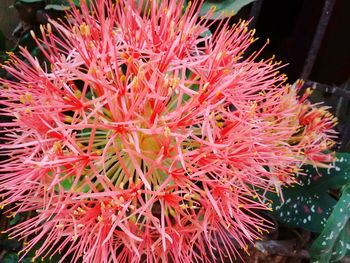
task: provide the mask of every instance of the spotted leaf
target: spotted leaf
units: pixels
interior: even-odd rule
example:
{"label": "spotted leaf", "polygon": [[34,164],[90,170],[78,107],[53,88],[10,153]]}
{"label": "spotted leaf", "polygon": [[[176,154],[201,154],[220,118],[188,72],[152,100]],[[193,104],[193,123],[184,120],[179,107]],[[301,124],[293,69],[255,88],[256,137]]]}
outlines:
{"label": "spotted leaf", "polygon": [[21,0],[18,2],[29,3],[27,4],[39,2],[44,2],[44,0]]}
{"label": "spotted leaf", "polygon": [[305,176],[300,176],[300,184],[293,187],[283,189],[284,202],[282,202],[280,197],[273,193],[267,194],[267,198],[273,201],[271,207],[276,218],[281,222],[294,227],[300,227],[310,231],[320,233],[323,229],[333,209],[337,202],[336,199],[329,195],[329,189],[338,189],[345,185],[349,182],[350,174],[350,154],[344,153],[337,153],[337,159],[332,169],[317,169],[310,166],[305,166],[304,168]]}
{"label": "spotted leaf", "polygon": [[314,262],[324,263],[329,262],[337,262],[346,256],[350,255],[350,183],[344,190],[341,197],[334,208],[333,211],[325,225],[324,229],[317,239],[314,242],[311,247],[311,257]]}

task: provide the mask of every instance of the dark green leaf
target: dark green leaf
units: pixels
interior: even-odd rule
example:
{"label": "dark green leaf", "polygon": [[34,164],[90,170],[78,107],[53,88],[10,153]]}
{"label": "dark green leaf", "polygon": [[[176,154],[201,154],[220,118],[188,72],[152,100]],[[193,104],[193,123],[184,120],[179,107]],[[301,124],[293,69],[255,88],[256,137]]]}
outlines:
{"label": "dark green leaf", "polygon": [[[61,5],[70,6],[70,1],[68,0],[52,0],[48,1],[48,4],[55,5]],[[73,2],[75,2],[74,0]]]}
{"label": "dark green leaf", "polygon": [[10,251],[14,251],[18,250],[21,246],[21,243],[19,242],[15,239],[9,239],[7,235],[5,234],[1,234],[0,237],[0,252],[1,250]]}
{"label": "dark green leaf", "polygon": [[4,257],[2,262],[5,263],[18,263],[19,261],[18,255],[17,254],[12,252],[13,253],[7,253]]}
{"label": "dark green leaf", "polygon": [[280,197],[273,193],[268,193],[266,197],[273,201],[271,207],[275,216],[280,222],[296,227],[300,227],[310,231],[320,233],[323,229],[326,222],[333,208],[336,204],[336,200],[328,194],[329,189],[338,189],[345,185],[349,182],[350,170],[350,154],[344,153],[337,153],[337,160],[334,165],[334,169],[316,169],[311,166],[305,166],[304,171],[307,175],[305,176],[300,176],[300,184],[290,188],[283,189],[283,195],[285,202],[282,204]]}
{"label": "dark green leaf", "polygon": [[73,2],[76,6],[80,7],[80,0],[73,0]]}
{"label": "dark green leaf", "polygon": [[340,199],[337,203],[324,228],[324,229],[317,239],[313,243],[310,251],[312,260],[320,263],[335,262],[341,260],[344,256],[350,255],[350,183],[344,190]]}
{"label": "dark green leaf", "polygon": [[[72,1],[68,0],[50,0],[45,7],[46,10],[53,10],[60,11],[64,11],[69,9],[71,5],[70,2]],[[72,2],[75,4],[75,1]]]}
{"label": "dark green leaf", "polygon": [[19,222],[21,219],[21,215],[20,214],[16,214],[14,218],[10,221],[10,226],[12,226]]}
{"label": "dark green leaf", "polygon": [[43,2],[46,0],[21,0],[18,2],[27,3],[34,3],[39,2]]}
{"label": "dark green leaf", "polygon": [[[80,0],[73,0],[73,2],[75,5],[76,6],[80,8]],[[87,5],[90,10],[90,5],[91,1],[96,1],[94,0],[86,0]]]}
{"label": "dark green leaf", "polygon": [[212,8],[214,8],[215,12],[214,13],[213,18],[218,18],[230,17],[238,13],[239,10],[246,5],[256,0],[224,0],[220,1],[214,0],[208,0],[204,2],[202,7],[200,11],[200,15],[205,15]]}
{"label": "dark green leaf", "polygon": [[[50,9],[60,11],[64,11],[69,9],[71,5],[71,2],[73,2],[73,4],[79,8],[80,8],[80,0],[76,0],[70,1],[72,0],[50,0],[45,7],[46,10]],[[91,0],[86,0],[86,2],[89,9],[90,7],[90,1],[93,1]]]}
{"label": "dark green leaf", "polygon": [[70,6],[64,5],[60,5],[50,4],[45,6],[45,10],[52,10],[61,11],[65,11],[70,9]]}

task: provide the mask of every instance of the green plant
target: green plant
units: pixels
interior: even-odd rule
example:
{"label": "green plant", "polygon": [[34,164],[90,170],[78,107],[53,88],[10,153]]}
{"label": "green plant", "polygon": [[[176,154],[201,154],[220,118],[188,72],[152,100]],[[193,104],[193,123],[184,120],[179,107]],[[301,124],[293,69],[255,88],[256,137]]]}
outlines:
{"label": "green plant", "polygon": [[336,153],[337,158],[332,169],[316,169],[311,166],[305,166],[304,171],[305,175],[299,175],[299,185],[289,188],[283,190],[284,203],[280,197],[273,193],[269,193],[265,196],[272,201],[271,206],[273,215],[281,222],[293,227],[300,227],[315,233],[321,233],[312,245],[310,252],[314,260],[320,262],[326,262],[338,260],[349,254],[350,250],[350,181],[350,153]]}
{"label": "green plant", "polygon": [[336,262],[340,260],[344,257],[350,255],[350,188],[350,184],[349,182],[342,192],[341,197],[334,208],[332,213],[328,219],[322,232],[312,245],[310,251],[313,262],[323,263],[332,262]]}

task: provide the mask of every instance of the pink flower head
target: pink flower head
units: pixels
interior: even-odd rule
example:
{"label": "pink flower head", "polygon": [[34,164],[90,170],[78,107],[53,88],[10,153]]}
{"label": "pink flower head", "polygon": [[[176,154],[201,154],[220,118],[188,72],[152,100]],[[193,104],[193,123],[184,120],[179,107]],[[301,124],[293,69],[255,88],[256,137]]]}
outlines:
{"label": "pink flower head", "polygon": [[1,205],[10,205],[8,213],[31,212],[28,219],[8,230],[12,236],[26,238],[25,251],[32,249],[39,241],[44,241],[36,254],[36,258],[62,253],[62,261],[69,256],[72,263],[81,259],[85,262],[204,262],[223,261],[226,256],[233,261],[240,247],[246,250],[248,244],[261,237],[263,232],[271,227],[258,212],[267,209],[263,195],[257,189],[280,191],[280,187],[294,182],[294,175],[302,164],[324,165],[333,159],[331,155],[322,153],[332,145],[334,118],[323,108],[316,108],[303,97],[297,97],[300,83],[292,86],[285,84],[286,77],[277,73],[280,66],[271,59],[255,62],[258,53],[243,60],[242,54],[254,40],[254,32],[247,29],[247,22],[242,22],[232,27],[223,21],[219,29],[211,35],[205,34],[210,21],[198,17],[198,4],[183,8],[184,0],[158,1],[119,1],[115,4],[108,0],[92,4],[91,9],[82,1],[80,11],[73,7],[66,23],[53,21],[42,29],[42,37],[33,36],[47,60],[42,64],[23,47],[20,51],[26,62],[13,55],[4,67],[16,81],[2,79],[2,114],[11,117],[11,121],[1,123],[2,155],[9,156],[5,162],[0,163],[0,191],[4,199]]}

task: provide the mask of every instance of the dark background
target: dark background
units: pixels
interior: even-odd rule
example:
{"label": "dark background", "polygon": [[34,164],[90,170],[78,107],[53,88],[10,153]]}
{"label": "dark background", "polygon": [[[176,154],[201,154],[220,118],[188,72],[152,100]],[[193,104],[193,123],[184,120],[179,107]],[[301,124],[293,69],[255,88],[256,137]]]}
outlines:
{"label": "dark background", "polygon": [[[300,76],[320,18],[325,0],[264,0],[257,18],[255,26],[257,30],[256,35],[261,38],[256,45],[261,45],[268,37],[271,41],[264,51],[262,56],[269,57],[273,54],[284,63],[290,64],[283,70],[289,77],[289,81],[293,82]],[[345,82],[350,78],[350,0],[336,0],[325,34],[322,40],[320,49],[309,79],[318,82],[331,85],[340,85]],[[252,5],[252,3],[242,9],[238,15],[248,19]]]}

